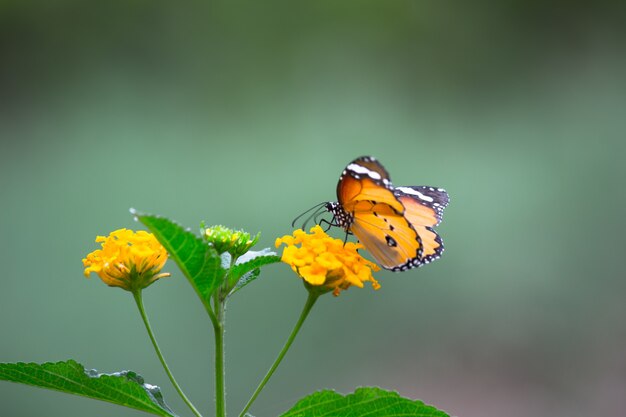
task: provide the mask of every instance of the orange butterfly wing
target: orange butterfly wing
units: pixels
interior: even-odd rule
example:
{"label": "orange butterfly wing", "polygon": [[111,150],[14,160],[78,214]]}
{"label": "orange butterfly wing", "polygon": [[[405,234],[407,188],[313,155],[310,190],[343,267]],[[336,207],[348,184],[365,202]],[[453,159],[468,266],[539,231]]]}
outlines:
{"label": "orange butterfly wing", "polygon": [[339,205],[347,215],[342,225],[353,233],[382,267],[396,271],[408,269],[420,262],[422,247],[419,235],[404,216],[405,208],[395,195],[386,171],[375,160],[360,158],[350,163],[340,178],[337,190]]}
{"label": "orange butterfly wing", "polygon": [[443,189],[423,186],[399,187],[393,188],[387,172],[378,161],[371,157],[361,157],[351,162],[342,173],[337,186],[338,203],[327,203],[326,209],[334,214],[334,223],[353,233],[382,267],[394,271],[401,271],[420,266],[440,257],[444,249],[442,239],[432,228],[441,222],[444,208],[448,205],[449,199],[447,192]]}
{"label": "orange butterfly wing", "polygon": [[420,186],[412,187],[399,187],[395,188],[395,193],[398,199],[405,208],[404,216],[417,232],[421,239],[423,247],[422,258],[422,263],[428,263],[440,257],[444,249],[442,239],[432,228],[441,222],[443,211],[450,201],[446,191],[439,188]]}
{"label": "orange butterfly wing", "polygon": [[358,179],[351,177],[344,177],[339,181],[337,192],[339,202],[347,212],[351,212],[354,204],[363,201],[370,201],[384,203],[388,205],[394,210],[401,213],[404,211],[404,207],[394,194],[393,190],[379,184],[370,179]]}
{"label": "orange butterfly wing", "polygon": [[389,211],[389,206],[378,203],[370,209],[377,214],[372,214],[368,211],[361,214],[355,212],[354,221],[350,229],[376,260],[379,265],[386,269],[397,271],[405,270],[410,268],[420,261],[422,250],[420,238],[415,231],[402,216],[395,214],[384,214]]}

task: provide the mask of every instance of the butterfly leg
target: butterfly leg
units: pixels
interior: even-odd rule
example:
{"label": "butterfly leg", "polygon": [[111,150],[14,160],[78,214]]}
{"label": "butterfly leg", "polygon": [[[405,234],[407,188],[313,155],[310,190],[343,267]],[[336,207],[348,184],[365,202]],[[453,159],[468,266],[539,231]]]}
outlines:
{"label": "butterfly leg", "polygon": [[338,225],[334,222],[334,218],[329,222],[328,220],[324,219],[320,219],[319,225],[322,226],[322,225],[326,225],[325,229],[324,230],[326,233],[332,227]]}

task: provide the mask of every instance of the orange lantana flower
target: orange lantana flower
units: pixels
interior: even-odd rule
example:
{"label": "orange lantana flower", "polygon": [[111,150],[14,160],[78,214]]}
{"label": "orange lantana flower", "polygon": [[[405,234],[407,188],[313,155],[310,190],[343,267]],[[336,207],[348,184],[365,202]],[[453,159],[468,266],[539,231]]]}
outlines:
{"label": "orange lantana flower", "polygon": [[294,231],[292,235],[287,235],[276,239],[276,248],[282,244],[286,245],[281,260],[291,266],[292,270],[298,274],[304,281],[309,290],[333,291],[333,295],[339,295],[341,290],[345,290],[353,285],[362,288],[364,287],[364,282],[369,281],[374,289],[379,289],[381,285],[372,277],[372,272],[380,269],[377,265],[367,260],[356,251],[364,247],[360,243],[346,242],[328,236],[320,226],[316,225],[310,229],[311,235],[300,229]]}

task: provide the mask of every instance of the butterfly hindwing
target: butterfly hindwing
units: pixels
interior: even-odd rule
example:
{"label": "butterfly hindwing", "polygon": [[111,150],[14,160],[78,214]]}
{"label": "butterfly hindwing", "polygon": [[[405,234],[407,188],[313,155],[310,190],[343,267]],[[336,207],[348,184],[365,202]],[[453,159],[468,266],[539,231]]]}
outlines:
{"label": "butterfly hindwing", "polygon": [[415,200],[420,204],[431,209],[432,209],[437,220],[435,224],[428,224],[431,226],[436,226],[442,221],[443,211],[447,206],[449,202],[449,198],[448,194],[444,189],[440,188],[425,186],[402,186],[398,187],[395,187],[394,191],[400,200],[403,197],[409,197]]}
{"label": "butterfly hindwing", "polygon": [[424,186],[413,186],[411,187],[395,187],[395,195],[405,208],[404,216],[416,231],[420,237],[423,247],[422,258],[421,260],[423,264],[428,263],[440,257],[444,249],[443,243],[440,236],[432,229],[442,221],[443,211],[450,201],[447,192],[441,188],[437,188]]}

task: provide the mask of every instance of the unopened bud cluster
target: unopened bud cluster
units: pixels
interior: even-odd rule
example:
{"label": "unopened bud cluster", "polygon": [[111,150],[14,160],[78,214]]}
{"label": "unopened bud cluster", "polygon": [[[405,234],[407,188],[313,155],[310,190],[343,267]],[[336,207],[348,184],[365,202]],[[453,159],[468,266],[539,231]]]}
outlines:
{"label": "unopened bud cluster", "polygon": [[256,244],[259,238],[259,234],[253,237],[248,233],[241,230],[235,230],[219,225],[204,229],[203,236],[207,243],[216,249],[216,251],[220,254],[227,252],[233,257],[236,258],[244,254],[250,250],[250,248]]}

